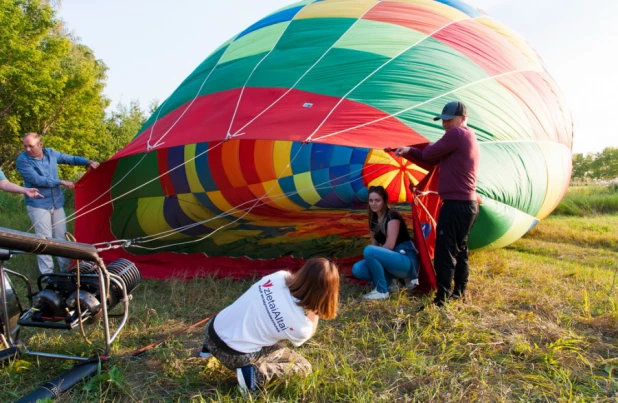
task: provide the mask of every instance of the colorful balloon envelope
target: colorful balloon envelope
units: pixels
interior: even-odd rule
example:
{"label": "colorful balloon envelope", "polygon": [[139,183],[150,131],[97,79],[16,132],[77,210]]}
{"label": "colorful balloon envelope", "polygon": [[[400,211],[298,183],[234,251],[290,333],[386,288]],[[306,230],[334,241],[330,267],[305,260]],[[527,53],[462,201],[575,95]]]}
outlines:
{"label": "colorful balloon envelope", "polygon": [[120,252],[152,265],[144,274],[162,278],[184,270],[212,272],[222,268],[220,257],[239,275],[256,271],[256,259],[274,259],[284,256],[304,258],[320,254],[341,257],[358,255],[367,241],[366,202],[368,185],[383,185],[404,211],[417,208],[410,189],[429,174],[424,168],[382,150],[401,145],[423,145],[440,139],[445,130],[432,119],[448,101],[459,100],[468,105],[468,125],[474,129],[481,147],[481,164],[477,186],[483,204],[469,240],[470,248],[501,247],[516,241],[555,208],[568,188],[571,168],[572,119],[560,91],[536,53],[521,37],[480,11],[458,0],[428,1],[323,0],[298,2],[271,14],[241,32],[209,55],[153,114],[131,143],[80,181],[76,192],[78,240],[89,243],[137,239]]}

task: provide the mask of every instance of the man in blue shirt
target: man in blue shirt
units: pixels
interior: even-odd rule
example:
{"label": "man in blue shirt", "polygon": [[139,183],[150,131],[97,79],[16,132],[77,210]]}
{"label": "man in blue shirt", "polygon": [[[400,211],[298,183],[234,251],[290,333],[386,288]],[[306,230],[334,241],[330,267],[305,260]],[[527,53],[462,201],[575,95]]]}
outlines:
{"label": "man in blue shirt", "polygon": [[[26,187],[36,186],[44,198],[38,199],[25,196],[27,212],[33,224],[36,234],[48,238],[64,239],[66,231],[66,216],[63,208],[65,200],[60,185],[74,190],[75,184],[71,181],[58,179],[58,164],[81,165],[95,169],[99,166],[98,162],[89,160],[83,157],[66,155],[50,148],[44,148],[40,135],[36,133],[29,133],[24,136],[23,142],[25,151],[18,156],[16,165],[18,172],[22,175]],[[50,255],[38,255],[38,262],[40,273],[45,274],[53,272],[53,261]],[[57,258],[61,271],[65,271],[70,263],[70,259]]]}
{"label": "man in blue shirt", "polygon": [[38,192],[38,189],[32,188],[25,188],[15,184],[9,181],[6,177],[0,168],[0,190],[13,193],[20,193],[25,195],[31,198],[40,198],[44,197]]}

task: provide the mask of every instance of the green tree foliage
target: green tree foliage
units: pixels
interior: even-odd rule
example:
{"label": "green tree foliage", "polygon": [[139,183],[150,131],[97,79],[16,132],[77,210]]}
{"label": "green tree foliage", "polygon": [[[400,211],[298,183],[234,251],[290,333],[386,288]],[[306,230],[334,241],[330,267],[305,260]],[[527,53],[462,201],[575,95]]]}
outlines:
{"label": "green tree foliage", "polygon": [[592,161],[592,155],[589,154],[585,156],[580,153],[573,155],[572,160],[572,173],[571,177],[572,181],[583,180],[587,179],[587,172],[589,171],[589,167]]}
{"label": "green tree foliage", "polygon": [[[110,102],[103,95],[106,67],[102,61],[96,59],[91,49],[79,43],[65,32],[61,21],[57,19],[55,10],[48,2],[37,0],[0,0],[0,165],[12,178],[16,178],[13,168],[15,159],[22,149],[21,143],[23,135],[28,132],[38,132],[44,136],[44,145],[65,153],[85,156],[94,160],[101,155],[100,149],[106,142],[105,109]],[[74,167],[66,167],[61,176],[69,178],[76,172]]]}
{"label": "green tree foliage", "polygon": [[618,148],[608,147],[599,153],[593,153],[585,155],[581,154],[573,154],[573,163],[572,180],[576,181],[580,181],[588,179],[593,180],[610,180],[618,177]]}
{"label": "green tree foliage", "polygon": [[596,179],[611,179],[618,178],[618,148],[608,147],[603,150],[603,152],[599,153],[593,161],[591,165],[592,177]]}
{"label": "green tree foliage", "polygon": [[137,101],[131,101],[127,107],[121,103],[117,106],[116,110],[111,113],[106,119],[106,128],[107,140],[105,145],[100,148],[100,159],[104,160],[109,158],[132,140],[146,121],[147,117],[146,113],[141,109]]}

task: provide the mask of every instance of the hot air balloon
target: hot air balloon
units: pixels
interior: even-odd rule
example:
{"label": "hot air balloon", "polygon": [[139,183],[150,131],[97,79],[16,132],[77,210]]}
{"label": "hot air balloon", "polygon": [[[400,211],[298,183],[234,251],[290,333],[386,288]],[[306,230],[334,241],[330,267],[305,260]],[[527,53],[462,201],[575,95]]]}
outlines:
{"label": "hot air balloon", "polygon": [[299,2],[272,13],[244,30],[210,54],[151,116],[131,143],[96,170],[85,175],[76,188],[76,234],[81,242],[109,244],[109,258],[128,257],[137,262],[145,276],[162,278],[178,274],[218,273],[240,277],[274,270],[318,254],[342,258],[358,255],[367,241],[366,212],[367,185],[383,185],[404,211],[416,216],[415,222],[430,227],[440,199],[431,193],[434,170],[395,157],[383,149],[401,145],[423,145],[441,138],[444,129],[432,119],[448,101],[459,100],[468,105],[469,124],[475,131],[481,146],[481,164],[477,186],[483,204],[469,240],[470,249],[504,247],[522,236],[555,208],[568,188],[571,166],[572,120],[560,90],[533,49],[520,36],[482,12],[458,0],[311,0]]}

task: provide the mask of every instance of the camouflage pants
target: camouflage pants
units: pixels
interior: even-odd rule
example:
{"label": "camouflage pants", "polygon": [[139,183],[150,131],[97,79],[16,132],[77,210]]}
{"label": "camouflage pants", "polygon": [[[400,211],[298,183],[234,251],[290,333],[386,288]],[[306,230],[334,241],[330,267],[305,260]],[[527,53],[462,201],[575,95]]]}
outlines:
{"label": "camouflage pants", "polygon": [[256,368],[257,384],[261,386],[271,379],[297,374],[307,376],[312,372],[311,364],[300,354],[278,343],[272,346],[264,347],[259,351],[251,353],[232,354],[218,347],[208,334],[208,327],[211,326],[212,319],[207,325],[205,335],[204,344],[213,356],[217,358],[226,368],[233,370],[248,365],[252,365]]}

